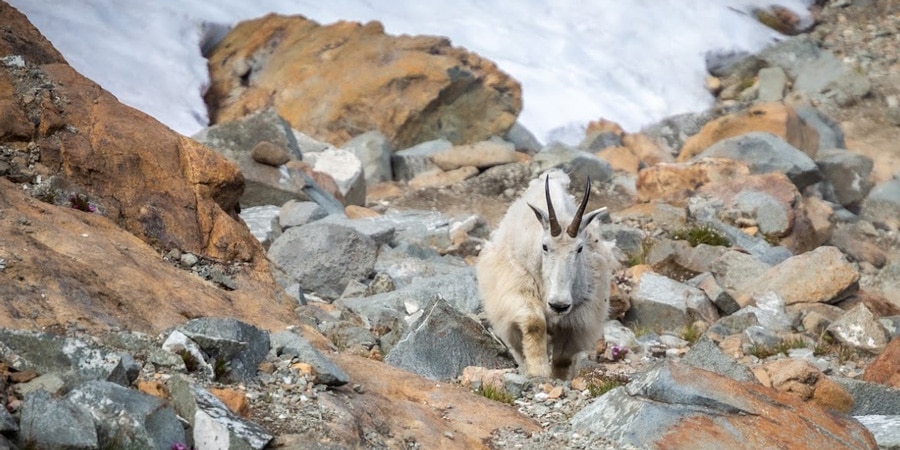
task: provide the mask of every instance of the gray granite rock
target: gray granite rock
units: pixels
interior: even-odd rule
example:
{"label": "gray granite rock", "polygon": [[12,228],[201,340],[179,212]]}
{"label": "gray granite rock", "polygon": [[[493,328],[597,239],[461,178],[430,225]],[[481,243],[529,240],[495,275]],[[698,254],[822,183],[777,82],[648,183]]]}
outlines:
{"label": "gray granite rock", "polygon": [[66,394],[65,399],[88,410],[93,418],[98,431],[98,437],[102,448],[141,448],[163,450],[170,450],[174,444],[185,443],[184,429],[175,414],[175,410],[162,399],[106,381],[88,381],[76,387]]}
{"label": "gray granite rock", "polygon": [[279,207],[272,205],[261,205],[244,208],[241,211],[240,216],[255,238],[264,245],[269,245],[274,239],[275,234],[272,228],[273,219],[277,219],[279,214]]}
{"label": "gray granite rock", "polygon": [[825,199],[847,207],[856,207],[869,193],[872,188],[870,178],[873,168],[873,162],[871,158],[861,154],[841,149],[820,150],[816,157],[816,163],[823,174],[828,186]]}
{"label": "gray granite rock", "polygon": [[809,156],[772,133],[762,132],[751,132],[718,141],[696,156],[694,160],[705,158],[726,158],[746,162],[752,173],[764,173],[777,172],[784,173],[796,185],[798,189],[802,189],[821,180],[822,176],[816,164]]}
{"label": "gray granite rock", "polygon": [[582,186],[588,176],[594,182],[604,182],[610,180],[613,172],[610,163],[590,153],[556,142],[549,145],[533,156],[532,163],[537,171],[542,172],[550,169],[558,168],[567,172],[571,178],[573,186]]}
{"label": "gray granite rock", "polygon": [[795,105],[794,108],[798,116],[808,125],[812,127],[817,131],[819,138],[819,150],[832,149],[846,149],[846,145],[843,131],[839,123],[816,108],[809,106],[803,106]]}
{"label": "gray granite rock", "polygon": [[892,179],[883,182],[875,186],[863,202],[860,211],[860,216],[864,219],[873,223],[888,227],[894,230],[900,229],[900,177],[895,175]]}
{"label": "gray granite rock", "polygon": [[461,313],[442,299],[438,299],[415,323],[411,324],[406,334],[391,350],[385,357],[385,362],[399,368],[413,372],[430,379],[439,380],[450,380],[461,375],[464,368],[468,366],[477,366],[493,368],[511,367],[511,360],[500,356],[505,353],[505,347],[488,333],[480,323]]}
{"label": "gray granite rock", "polygon": [[235,415],[220,400],[203,388],[193,384],[184,377],[176,375],[168,381],[167,386],[170,392],[173,405],[179,416],[185,418],[191,425],[193,443],[195,448],[236,449],[244,449],[260,450],[266,447],[274,436],[259,425]]}
{"label": "gray granite rock", "polygon": [[900,415],[870,415],[868,416],[855,416],[855,418],[873,434],[880,450],[900,450]]}
{"label": "gray granite rock", "polygon": [[8,363],[10,367],[18,371],[33,370],[41,374],[56,373],[70,386],[86,380],[107,380],[121,361],[122,355],[98,345],[78,339],[31,331],[0,328],[0,358]]}
{"label": "gray granite rock", "polygon": [[430,141],[421,143],[409,148],[396,151],[391,157],[391,163],[393,176],[395,180],[402,181],[408,181],[423,173],[436,169],[438,167],[430,160],[430,155],[446,150],[454,146],[450,141],[443,139],[438,140]]}
{"label": "gray granite rock", "polygon": [[342,148],[354,154],[362,162],[362,166],[365,176],[365,182],[369,186],[382,182],[393,180],[393,175],[391,161],[391,157],[393,150],[387,138],[380,131],[371,131],[358,135],[343,144]]}
{"label": "gray granite rock", "polygon": [[631,294],[631,308],[626,314],[625,321],[656,330],[664,330],[679,332],[685,327],[698,320],[703,320],[709,323],[715,322],[719,317],[715,307],[701,290],[654,273],[645,273],[641,277]]}
{"label": "gray granite rock", "polygon": [[742,382],[755,382],[756,378],[749,368],[739,363],[733,358],[727,355],[719,348],[717,344],[707,337],[704,336],[694,344],[681,360],[684,364],[717,373]]}
{"label": "gray granite rock", "polygon": [[199,345],[203,351],[209,358],[207,362],[213,366],[214,374],[218,380],[225,382],[249,381],[255,378],[257,371],[257,367],[265,358],[270,346],[269,336],[267,332],[248,324],[232,318],[201,318],[189,321],[180,328],[183,333]]}
{"label": "gray granite rock", "polygon": [[352,228],[318,221],[302,226],[288,229],[273,243],[268,252],[269,258],[286,272],[294,281],[299,282],[304,292],[314,292],[326,299],[338,298],[351,280],[366,279],[372,274],[377,252],[377,243],[369,237]]}
{"label": "gray granite rock", "polygon": [[864,304],[860,303],[831,324],[826,330],[838,340],[838,341],[855,349],[872,354],[877,354],[884,350],[891,336],[884,327]]}
{"label": "gray granite rock", "polygon": [[758,73],[759,89],[757,97],[757,101],[762,102],[768,102],[779,101],[783,99],[788,80],[786,73],[779,67],[769,67],[760,69]]}
{"label": "gray granite rock", "polygon": [[894,388],[877,383],[873,383],[842,377],[830,377],[830,379],[843,386],[854,399],[854,405],[850,413],[855,416],[876,415],[900,415],[900,389]]}
{"label": "gray granite rock", "polygon": [[278,218],[278,223],[283,231],[289,228],[308,224],[324,218],[328,215],[327,211],[320,205],[314,202],[304,202],[292,200],[282,205],[275,216]]}
{"label": "gray granite rock", "polygon": [[517,151],[532,155],[540,151],[543,146],[539,140],[526,128],[517,120],[507,133],[505,140],[514,144]]}
{"label": "gray granite rock", "polygon": [[288,331],[282,331],[272,335],[272,348],[277,355],[295,357],[301,361],[311,365],[315,371],[318,382],[331,386],[342,386],[350,381],[349,376],[339,367],[328,359],[303,337],[295,333]]}
{"label": "gray granite rock", "polygon": [[20,442],[29,443],[35,448],[55,450],[91,450],[99,448],[100,441],[96,427],[90,411],[85,407],[71,401],[66,398],[55,398],[45,391],[38,390],[27,395],[24,400],[21,409],[19,436]]}

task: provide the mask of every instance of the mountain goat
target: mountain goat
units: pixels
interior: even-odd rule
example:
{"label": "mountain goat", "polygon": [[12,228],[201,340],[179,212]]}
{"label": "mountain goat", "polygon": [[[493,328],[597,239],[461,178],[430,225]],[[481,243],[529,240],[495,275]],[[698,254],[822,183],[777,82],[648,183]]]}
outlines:
{"label": "mountain goat", "polygon": [[[527,375],[570,379],[577,356],[582,352],[593,348],[601,337],[608,314],[610,272],[613,261],[610,245],[599,239],[589,225],[597,217],[606,212],[606,207],[584,214],[590,191],[590,180],[577,211],[572,197],[566,193],[571,180],[563,171],[553,170],[532,181],[523,196],[512,204],[480,256],[476,268],[478,283],[487,317],[495,332],[509,348],[519,366]],[[535,206],[546,203],[546,211]]]}

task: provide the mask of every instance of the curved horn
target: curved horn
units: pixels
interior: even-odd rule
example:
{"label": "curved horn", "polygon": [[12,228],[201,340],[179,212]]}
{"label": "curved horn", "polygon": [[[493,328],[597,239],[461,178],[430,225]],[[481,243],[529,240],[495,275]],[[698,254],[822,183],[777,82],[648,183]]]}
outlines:
{"label": "curved horn", "polygon": [[587,177],[584,196],[574,217],[573,220],[567,229],[567,234],[573,238],[577,236],[588,201],[590,195],[591,187],[590,178]]}
{"label": "curved horn", "polygon": [[550,227],[550,232],[552,237],[555,237],[561,234],[561,229],[554,210],[551,200],[549,190],[549,175],[545,179],[545,195],[547,204],[548,214],[548,219]]}

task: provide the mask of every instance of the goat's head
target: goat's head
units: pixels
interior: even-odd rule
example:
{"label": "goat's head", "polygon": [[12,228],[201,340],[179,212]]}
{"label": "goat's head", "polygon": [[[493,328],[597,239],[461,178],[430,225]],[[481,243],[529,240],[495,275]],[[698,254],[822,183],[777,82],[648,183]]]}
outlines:
{"label": "goat's head", "polygon": [[579,301],[572,293],[578,277],[585,276],[586,269],[585,248],[587,243],[585,233],[587,226],[598,216],[605,213],[607,209],[604,207],[585,214],[585,210],[590,194],[590,179],[586,183],[585,192],[581,202],[571,221],[563,232],[557,217],[551,200],[548,177],[545,182],[545,192],[547,207],[547,213],[532,205],[528,205],[534,212],[544,229],[541,241],[536,244],[541,246],[544,305],[548,313],[563,315],[572,310],[573,304]]}

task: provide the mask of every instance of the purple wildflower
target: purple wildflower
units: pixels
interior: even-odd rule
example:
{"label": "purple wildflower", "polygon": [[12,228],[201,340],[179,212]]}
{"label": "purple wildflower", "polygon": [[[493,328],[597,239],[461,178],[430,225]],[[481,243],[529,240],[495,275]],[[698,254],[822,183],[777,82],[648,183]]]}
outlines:
{"label": "purple wildflower", "polygon": [[628,349],[615,343],[611,349],[611,356],[613,361],[617,361],[623,358],[628,353]]}

